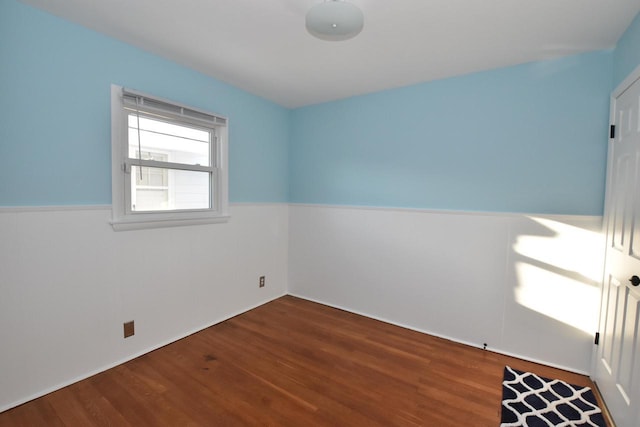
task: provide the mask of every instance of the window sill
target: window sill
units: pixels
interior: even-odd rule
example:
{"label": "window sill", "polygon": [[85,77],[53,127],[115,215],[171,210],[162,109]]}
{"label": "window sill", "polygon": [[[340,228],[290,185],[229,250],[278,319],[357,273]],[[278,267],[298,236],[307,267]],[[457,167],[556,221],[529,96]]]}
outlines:
{"label": "window sill", "polygon": [[150,218],[148,214],[144,217],[136,218],[135,217],[129,218],[114,219],[110,223],[115,231],[124,231],[146,229],[197,225],[220,223],[224,223],[229,221],[230,215],[202,216],[187,218]]}

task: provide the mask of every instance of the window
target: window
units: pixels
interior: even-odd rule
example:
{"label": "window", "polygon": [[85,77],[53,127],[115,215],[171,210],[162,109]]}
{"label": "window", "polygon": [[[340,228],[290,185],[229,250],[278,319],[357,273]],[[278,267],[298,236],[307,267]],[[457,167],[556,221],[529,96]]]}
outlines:
{"label": "window", "polygon": [[[131,180],[132,185],[131,194],[131,211],[145,211],[164,210],[169,208],[169,169],[145,167],[138,169],[134,166],[135,183]],[[136,158],[141,158],[145,160],[168,161],[168,153],[160,153],[148,151],[141,151],[136,150]]]}
{"label": "window", "polygon": [[119,230],[220,222],[228,219],[227,173],[227,119],[219,116],[113,85],[112,91],[112,224],[115,230]]}

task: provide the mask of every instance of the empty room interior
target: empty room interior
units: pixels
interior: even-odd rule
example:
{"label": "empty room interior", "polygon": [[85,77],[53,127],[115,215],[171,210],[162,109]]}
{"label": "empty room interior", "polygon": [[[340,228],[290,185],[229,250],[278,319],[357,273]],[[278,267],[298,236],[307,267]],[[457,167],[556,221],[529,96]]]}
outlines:
{"label": "empty room interior", "polygon": [[[504,1],[422,0],[192,0],[180,2],[0,0],[0,425],[499,425],[504,366],[592,386],[609,421],[621,427],[640,427],[640,359],[638,270],[634,270],[634,229],[640,149],[619,154],[635,143],[640,129],[635,83],[640,77],[640,5],[637,0]],[[336,6],[363,20],[349,33],[347,21],[317,30],[316,9]]]}

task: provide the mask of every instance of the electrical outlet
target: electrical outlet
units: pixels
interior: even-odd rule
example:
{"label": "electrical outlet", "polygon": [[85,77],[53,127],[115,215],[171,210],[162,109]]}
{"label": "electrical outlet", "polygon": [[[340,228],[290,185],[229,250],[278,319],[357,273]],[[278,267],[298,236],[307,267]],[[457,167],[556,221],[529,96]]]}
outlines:
{"label": "electrical outlet", "polygon": [[261,288],[265,286],[265,276],[260,276],[259,279],[259,287]]}
{"label": "electrical outlet", "polygon": [[132,336],[135,334],[134,325],[134,321],[128,321],[130,322],[125,322],[123,326],[124,326],[124,338],[127,338]]}

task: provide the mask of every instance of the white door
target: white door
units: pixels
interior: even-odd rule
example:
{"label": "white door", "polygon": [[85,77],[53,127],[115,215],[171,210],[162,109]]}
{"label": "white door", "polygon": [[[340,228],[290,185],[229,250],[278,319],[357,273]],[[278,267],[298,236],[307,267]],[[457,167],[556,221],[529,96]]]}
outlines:
{"label": "white door", "polygon": [[640,427],[640,343],[639,330],[640,298],[640,222],[640,79],[631,84],[617,90],[612,101],[612,119],[615,125],[615,137],[610,141],[607,178],[607,200],[605,210],[607,229],[606,263],[602,295],[600,326],[600,338],[595,369],[595,379],[618,427]]}

